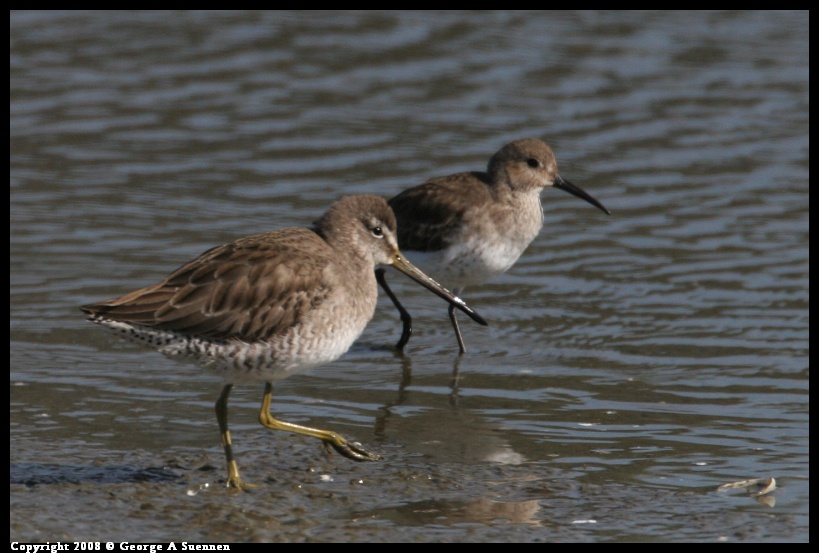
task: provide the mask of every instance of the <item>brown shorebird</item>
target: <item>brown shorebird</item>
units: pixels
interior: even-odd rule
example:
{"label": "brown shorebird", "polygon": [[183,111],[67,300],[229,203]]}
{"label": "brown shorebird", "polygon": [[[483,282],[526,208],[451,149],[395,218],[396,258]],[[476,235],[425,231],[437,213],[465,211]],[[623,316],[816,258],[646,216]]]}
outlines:
{"label": "brown shorebird", "polygon": [[228,429],[227,401],[234,382],[265,381],[265,387],[259,418],[262,425],[273,430],[285,430],[318,438],[344,456],[357,461],[374,461],[381,457],[331,431],[323,430],[277,420],[270,413],[272,382],[337,359],[349,349],[373,316],[378,294],[373,268],[390,264],[483,324],[487,322],[467,305],[407,261],[398,250],[395,217],[385,200],[375,195],[346,196],[333,204],[312,228],[291,228],[248,236],[209,250],[180,267],[159,283],[115,299],[82,306],[89,319],[129,339],[152,347],[170,357],[193,360],[224,375],[225,383],[215,407],[227,463],[227,485],[245,490],[252,486],[241,480]]}
{"label": "brown shorebird", "polygon": [[[466,286],[480,284],[507,271],[542,229],[543,217],[540,194],[545,187],[555,187],[583,199],[606,213],[610,213],[600,202],[580,188],[559,176],[555,157],[550,147],[541,140],[529,138],[514,141],[504,146],[490,158],[486,172],[465,172],[437,178],[406,190],[388,201],[398,220],[398,245],[419,267],[459,295]],[[401,350],[409,340],[412,331],[411,318],[387,284],[383,269],[377,269],[376,278],[399,311],[404,330],[395,348]],[[454,310],[451,305],[449,313],[461,354],[466,351]]]}

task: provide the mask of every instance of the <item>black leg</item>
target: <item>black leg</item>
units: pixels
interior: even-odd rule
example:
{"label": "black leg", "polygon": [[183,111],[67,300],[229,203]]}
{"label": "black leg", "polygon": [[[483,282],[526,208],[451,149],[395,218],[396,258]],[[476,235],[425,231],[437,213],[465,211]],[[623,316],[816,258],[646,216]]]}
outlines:
{"label": "black leg", "polygon": [[451,322],[456,335],[459,347],[460,353],[463,354],[466,352],[465,346],[457,320],[455,310],[455,305],[450,304],[448,311]]}
{"label": "black leg", "polygon": [[385,269],[379,268],[375,270],[376,280],[391,300],[394,305],[398,309],[403,326],[402,334],[400,339],[396,345],[396,349],[402,350],[410,338],[412,331],[412,320],[410,315],[402,305],[388,285],[385,278]]}

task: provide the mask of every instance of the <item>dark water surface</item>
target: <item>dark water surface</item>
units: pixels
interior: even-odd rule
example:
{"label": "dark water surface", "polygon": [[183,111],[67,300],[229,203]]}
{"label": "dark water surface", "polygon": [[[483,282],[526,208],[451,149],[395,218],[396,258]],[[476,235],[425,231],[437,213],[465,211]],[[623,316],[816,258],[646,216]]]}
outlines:
{"label": "dark water surface", "polygon": [[[295,12],[10,12],[10,532],[12,541],[705,541],[809,541],[809,18],[807,12],[564,13],[532,12],[309,13]],[[492,325],[461,324],[469,352],[461,358],[441,301],[397,274],[390,280],[415,317],[415,333],[403,358],[389,348],[401,334],[397,315],[385,297],[363,336],[341,360],[277,384],[272,412],[285,420],[336,430],[385,455],[381,463],[358,464],[324,452],[317,440],[266,430],[255,422],[263,386],[239,386],[230,401],[233,438],[244,477],[260,486],[248,495],[223,488],[224,462],[213,407],[221,385],[217,376],[115,338],[84,321],[76,306],[148,285],[211,246],[266,229],[309,225],[333,200],[346,193],[394,194],[431,176],[482,168],[503,143],[525,136],[540,136],[554,147],[562,174],[594,195],[613,211],[610,217],[558,190],[543,192],[545,227],[512,271],[463,295]],[[774,477],[778,488],[765,496],[716,489],[727,482]]]}

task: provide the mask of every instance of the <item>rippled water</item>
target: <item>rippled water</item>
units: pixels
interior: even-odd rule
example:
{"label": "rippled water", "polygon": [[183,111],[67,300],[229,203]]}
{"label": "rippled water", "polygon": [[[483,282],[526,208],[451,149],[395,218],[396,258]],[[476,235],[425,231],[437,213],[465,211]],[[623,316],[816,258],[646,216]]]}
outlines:
{"label": "rippled water", "polygon": [[[11,541],[809,541],[809,63],[808,12],[411,12],[11,12],[10,19],[10,524]],[[510,272],[463,295],[491,323],[489,329],[462,321],[468,353],[461,358],[441,301],[399,276],[391,278],[417,323],[405,358],[391,352],[401,324],[386,298],[359,342],[340,360],[277,385],[273,413],[285,420],[331,428],[384,454],[385,462],[361,465],[324,453],[316,440],[264,430],[255,422],[262,386],[237,388],[230,405],[233,437],[244,476],[261,487],[252,494],[223,490],[223,459],[213,408],[221,384],[213,375],[117,340],[85,322],[77,306],[150,284],[204,249],[256,231],[309,224],[336,198],[347,193],[394,194],[431,176],[484,168],[489,156],[507,141],[524,136],[539,136],[554,146],[562,175],[591,192],[613,211],[610,217],[558,190],[543,192],[545,228]],[[775,477],[778,490],[762,497],[716,490],[724,482]]]}

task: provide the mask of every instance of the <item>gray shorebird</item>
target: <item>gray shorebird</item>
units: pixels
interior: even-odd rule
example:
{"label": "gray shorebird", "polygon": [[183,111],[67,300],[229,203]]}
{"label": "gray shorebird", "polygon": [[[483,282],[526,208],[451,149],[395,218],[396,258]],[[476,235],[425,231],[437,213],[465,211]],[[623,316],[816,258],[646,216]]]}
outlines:
{"label": "gray shorebird", "polygon": [[227,401],[234,382],[265,381],[265,388],[259,416],[260,423],[267,428],[293,432],[318,438],[344,456],[357,461],[369,461],[381,458],[336,433],[277,420],[270,413],[272,382],[337,359],[349,349],[373,316],[378,293],[374,270],[376,265],[391,265],[463,311],[482,325],[487,322],[462,301],[408,262],[398,249],[395,216],[383,197],[360,195],[341,198],[310,228],[292,228],[251,235],[209,250],[179,268],[157,284],[130,293],[122,297],[80,307],[92,321],[128,339],[151,346],[169,357],[192,360],[221,373],[226,380],[215,407],[227,464],[227,485],[245,490],[252,486],[241,479],[233,451],[228,425]]}
{"label": "gray shorebird", "polygon": [[[559,176],[555,157],[551,148],[539,139],[528,138],[514,141],[504,146],[490,158],[486,172],[465,172],[432,179],[422,184],[403,191],[388,201],[398,220],[398,245],[419,267],[459,295],[466,286],[481,284],[509,270],[543,227],[543,215],[540,194],[545,187],[558,188],[586,201],[609,215],[609,210],[584,190]],[[409,340],[412,330],[411,317],[387,284],[383,269],[376,269],[377,280],[399,311],[403,325],[402,335],[395,348],[401,350]],[[449,316],[462,354],[466,351],[454,310],[450,305]]]}

